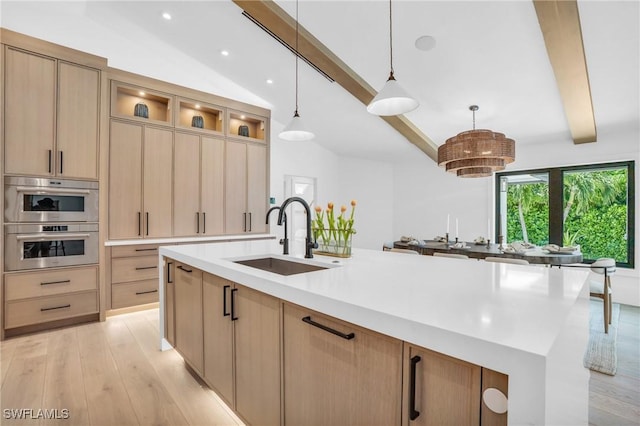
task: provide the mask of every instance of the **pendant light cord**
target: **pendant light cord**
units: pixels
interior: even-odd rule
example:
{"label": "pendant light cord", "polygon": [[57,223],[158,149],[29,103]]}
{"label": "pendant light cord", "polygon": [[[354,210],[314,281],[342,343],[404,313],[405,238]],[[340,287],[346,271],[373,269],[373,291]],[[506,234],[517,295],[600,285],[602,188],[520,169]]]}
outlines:
{"label": "pendant light cord", "polygon": [[393,53],[392,32],[392,0],[389,0],[389,26],[390,30],[389,31],[390,35],[389,40],[390,38],[390,79],[393,78],[394,74],[393,63]]}
{"label": "pendant light cord", "polygon": [[296,50],[295,61],[295,112],[294,116],[298,116],[298,58],[299,54],[298,47],[298,31],[299,33],[298,24],[298,0],[296,0],[296,31],[295,50]]}

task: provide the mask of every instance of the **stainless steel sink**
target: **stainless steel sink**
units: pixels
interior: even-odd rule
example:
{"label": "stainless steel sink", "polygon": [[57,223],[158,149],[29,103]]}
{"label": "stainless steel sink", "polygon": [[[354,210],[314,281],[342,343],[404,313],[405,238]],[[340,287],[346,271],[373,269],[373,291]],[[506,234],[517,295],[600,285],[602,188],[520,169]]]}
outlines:
{"label": "stainless steel sink", "polygon": [[310,272],[327,269],[327,267],[291,261],[281,259],[272,257],[261,258],[244,260],[237,260],[233,262],[236,263],[255,268],[274,273],[287,276],[297,274]]}

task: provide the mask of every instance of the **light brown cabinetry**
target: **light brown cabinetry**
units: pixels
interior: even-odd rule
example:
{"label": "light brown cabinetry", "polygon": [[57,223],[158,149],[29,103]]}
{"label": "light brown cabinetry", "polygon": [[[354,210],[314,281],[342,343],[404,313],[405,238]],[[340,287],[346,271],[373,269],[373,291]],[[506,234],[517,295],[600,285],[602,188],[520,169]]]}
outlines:
{"label": "light brown cabinetry", "polygon": [[278,299],[205,272],[203,280],[204,284],[204,354],[205,358],[204,375],[205,379],[249,424],[280,425],[280,304]]}
{"label": "light brown cabinetry", "polygon": [[174,162],[174,236],[194,236],[219,235],[224,233],[224,211],[222,202],[224,189],[224,140],[201,135],[175,132]]}
{"label": "light brown cabinetry", "polygon": [[203,279],[203,272],[197,269],[179,262],[175,262],[174,291],[175,315],[175,347],[192,368],[201,376],[203,376]]}
{"label": "light brown cabinetry", "polygon": [[481,367],[430,350],[405,343],[404,393],[405,417],[404,425],[480,425],[481,373]]}
{"label": "light brown cabinetry", "polygon": [[228,136],[236,138],[248,139],[252,139],[258,142],[265,142],[268,131],[266,118],[238,111],[230,111],[229,115]]}
{"label": "light brown cabinetry", "polygon": [[216,133],[222,136],[224,132],[224,108],[194,100],[179,98],[178,103],[176,122],[176,127],[210,133]]}
{"label": "light brown cabinetry", "polygon": [[98,314],[98,294],[97,290],[98,276],[98,266],[53,269],[45,271],[38,271],[6,274],[4,286],[4,328],[8,329],[72,318],[90,314]]}
{"label": "light brown cabinetry", "polygon": [[397,425],[401,424],[402,370],[402,342],[305,308],[284,303],[284,374],[285,424],[326,425],[330,424]]}
{"label": "light brown cabinetry", "polygon": [[100,70],[13,48],[5,47],[5,173],[85,179],[98,179]]}
{"label": "light brown cabinetry", "polygon": [[109,197],[109,235],[111,239],[120,239],[158,237],[169,237],[173,234],[171,230],[172,180],[173,131],[141,125],[136,123],[129,123],[112,120],[110,128]]}
{"label": "light brown cabinetry", "polygon": [[231,141],[227,141],[226,153],[225,206],[225,230],[227,234],[250,233],[261,233],[266,232],[265,218],[267,207],[267,189],[268,185],[267,164],[267,147],[263,145]]}
{"label": "light brown cabinetry", "polygon": [[132,246],[119,246],[111,247],[111,308],[114,309],[156,302],[158,301],[158,245],[136,245]]}

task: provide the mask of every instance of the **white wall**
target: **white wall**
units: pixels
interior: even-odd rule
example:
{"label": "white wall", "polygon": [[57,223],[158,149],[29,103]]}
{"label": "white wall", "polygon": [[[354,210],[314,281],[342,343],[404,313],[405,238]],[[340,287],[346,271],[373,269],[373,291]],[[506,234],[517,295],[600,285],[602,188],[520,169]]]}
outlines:
{"label": "white wall", "polygon": [[[461,238],[468,241],[479,235],[485,235],[489,218],[493,221],[494,196],[493,192],[494,178],[461,179],[447,173],[427,157],[414,159],[416,163],[394,166],[394,196],[393,233],[396,239],[403,235],[410,235],[421,240],[444,234],[447,214],[451,215],[451,238],[455,237],[454,218],[459,218]],[[516,161],[507,168],[511,171],[558,166],[636,160],[636,200],[640,187],[640,145],[640,133],[636,127],[617,131],[599,132],[597,143],[575,145],[569,140],[545,141],[520,145],[516,141]],[[619,269],[613,280],[614,290],[614,301],[633,305],[640,306],[640,242],[640,211],[636,201],[635,218],[636,231],[635,236],[636,269]]]}

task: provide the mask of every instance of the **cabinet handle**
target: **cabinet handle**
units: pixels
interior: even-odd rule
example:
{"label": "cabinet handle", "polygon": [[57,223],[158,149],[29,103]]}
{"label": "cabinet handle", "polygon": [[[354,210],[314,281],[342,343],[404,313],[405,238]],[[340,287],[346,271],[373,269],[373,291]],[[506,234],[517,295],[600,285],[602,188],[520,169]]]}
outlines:
{"label": "cabinet handle", "polygon": [[40,284],[41,286],[55,284],[69,283],[72,281],[68,280],[60,280],[62,281],[58,281],[42,282]]}
{"label": "cabinet handle", "polygon": [[245,213],[247,212],[243,213],[244,217],[243,224],[244,225],[243,228],[243,232],[246,232],[247,230],[246,221],[247,217],[247,213]]}
{"label": "cabinet handle", "polygon": [[230,287],[230,285],[226,285],[224,286],[223,287],[223,317],[225,316],[229,316],[230,314],[227,310],[227,289],[231,288]]}
{"label": "cabinet handle", "polygon": [[149,234],[149,214],[147,211],[145,214],[146,235],[148,236]]}
{"label": "cabinet handle", "polygon": [[52,150],[48,150],[48,173],[52,173]]}
{"label": "cabinet handle", "polygon": [[156,290],[154,290],[138,292],[134,293],[137,295],[140,295],[154,293],[158,292],[157,288]]}
{"label": "cabinet handle", "polygon": [[134,270],[141,270],[156,269],[157,267],[157,265],[153,266],[139,267],[134,268],[136,269]]}
{"label": "cabinet handle", "polygon": [[199,230],[200,219],[199,218],[199,212],[196,212],[196,233],[197,233],[201,232]]}
{"label": "cabinet handle", "polygon": [[182,265],[179,265],[177,268],[183,271],[188,273],[192,273],[192,270],[184,268]]}
{"label": "cabinet handle", "polygon": [[152,251],[156,251],[159,249],[155,248],[147,248],[145,249],[135,249],[136,252]]}
{"label": "cabinet handle", "polygon": [[409,405],[409,416],[410,420],[415,420],[420,414],[420,412],[416,410],[416,367],[417,363],[421,361],[421,357],[416,355],[410,359],[410,388],[409,392],[410,396]]}
{"label": "cabinet handle", "polygon": [[355,338],[355,334],[353,333],[346,334],[316,322],[312,320],[310,316],[305,316],[307,317],[302,318],[302,321],[316,327],[345,339],[348,340]]}
{"label": "cabinet handle", "polygon": [[141,236],[141,212],[138,212],[138,236]]}
{"label": "cabinet handle", "polygon": [[233,321],[238,320],[238,318],[235,314],[235,293],[239,290],[236,288],[232,289],[231,290],[231,320]]}
{"label": "cabinet handle", "polygon": [[43,312],[53,310],[68,308],[72,307],[71,306],[70,304],[68,304],[64,305],[55,307],[45,308],[41,308],[40,311]]}
{"label": "cabinet handle", "polygon": [[252,230],[252,214],[253,213],[249,212],[249,232],[253,231]]}
{"label": "cabinet handle", "polygon": [[202,233],[205,234],[206,232],[206,212],[204,212],[202,213],[203,219],[203,229]]}
{"label": "cabinet handle", "polygon": [[167,262],[167,282],[169,283],[173,283],[173,282],[170,275],[171,269],[171,265],[173,265],[173,262]]}
{"label": "cabinet handle", "polygon": [[59,151],[59,156],[60,160],[59,169],[60,174],[64,173],[63,172],[63,150]]}

